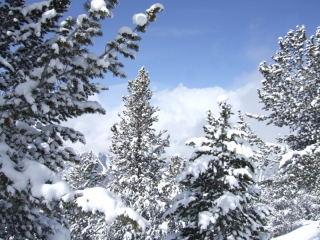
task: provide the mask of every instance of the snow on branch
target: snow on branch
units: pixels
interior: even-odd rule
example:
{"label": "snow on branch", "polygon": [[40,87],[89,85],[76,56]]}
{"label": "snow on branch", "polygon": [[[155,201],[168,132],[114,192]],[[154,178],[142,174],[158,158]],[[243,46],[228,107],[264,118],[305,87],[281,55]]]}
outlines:
{"label": "snow on branch", "polygon": [[87,188],[83,190],[78,190],[70,193],[64,196],[63,199],[66,202],[75,201],[78,207],[79,207],[85,212],[93,212],[91,213],[99,212],[104,213],[106,222],[109,223],[121,215],[126,216],[133,220],[133,221],[137,222],[143,232],[149,225],[146,219],[142,217],[132,209],[125,206],[120,197],[106,189],[101,187],[95,187],[93,188]]}

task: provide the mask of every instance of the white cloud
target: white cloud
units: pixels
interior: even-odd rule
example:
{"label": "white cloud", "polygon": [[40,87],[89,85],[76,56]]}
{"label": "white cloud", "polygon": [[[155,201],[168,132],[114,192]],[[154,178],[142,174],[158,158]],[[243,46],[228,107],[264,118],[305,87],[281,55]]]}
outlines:
{"label": "white cloud", "polygon": [[[256,114],[264,114],[261,109],[263,105],[259,103],[256,89],[261,86],[257,73],[244,74],[236,80],[235,86],[243,85],[234,89],[226,90],[219,87],[205,88],[187,88],[181,84],[172,90],[155,91],[151,104],[160,108],[159,114],[159,122],[154,125],[157,130],[163,130],[167,129],[171,140],[171,147],[166,151],[169,156],[178,152],[183,156],[189,156],[193,148],[185,146],[185,142],[190,138],[204,136],[203,127],[205,123],[206,111],[210,109],[214,115],[217,115],[218,106],[216,100],[219,95],[224,94],[229,97],[229,103],[233,105],[233,110],[235,114],[234,119],[236,119],[238,109],[242,110],[243,113],[248,112]],[[119,117],[116,115],[123,110],[123,105],[113,105],[107,109],[106,115],[88,115],[75,119],[71,120],[66,124],[83,133],[84,133],[87,141],[87,145],[77,144],[72,146],[78,151],[107,152],[111,142],[110,138],[111,134],[110,128],[115,122],[119,122]],[[269,126],[266,127],[264,122],[257,122],[256,120],[245,118],[249,123],[265,141],[275,142],[275,138],[280,133],[280,129],[284,134],[285,130]],[[110,86],[110,90],[106,94],[110,93],[113,97],[117,97],[120,104],[125,85],[115,87]],[[100,100],[96,97],[102,104],[107,100],[104,96]]]}

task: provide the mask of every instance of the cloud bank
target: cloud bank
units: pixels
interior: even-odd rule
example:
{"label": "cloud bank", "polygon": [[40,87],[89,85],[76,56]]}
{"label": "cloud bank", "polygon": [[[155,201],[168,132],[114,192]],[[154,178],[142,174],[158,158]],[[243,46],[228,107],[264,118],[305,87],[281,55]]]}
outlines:
{"label": "cloud bank", "polygon": [[[153,91],[152,105],[161,108],[158,113],[159,118],[159,122],[154,125],[157,130],[167,130],[170,135],[171,146],[166,151],[168,156],[178,153],[183,156],[189,156],[192,151],[192,147],[185,146],[185,142],[191,138],[204,136],[203,127],[205,123],[206,111],[210,109],[214,115],[218,116],[218,105],[216,102],[217,97],[223,94],[227,95],[229,99],[228,101],[233,107],[234,116],[232,121],[236,122],[238,110],[255,114],[261,114],[265,113],[261,109],[263,106],[259,101],[256,89],[261,86],[257,73],[244,75],[236,81],[235,88],[227,90],[219,87],[203,88],[187,88],[182,84],[171,90]],[[120,98],[126,91],[126,86],[125,84],[112,87],[104,95],[95,97],[106,109],[106,115],[86,115],[69,121],[65,124],[85,134],[87,144],[71,144],[78,152],[88,151],[99,152],[108,152],[108,149],[111,144],[111,133],[110,129],[112,125],[120,120],[117,114],[122,112],[124,108]],[[281,129],[270,126],[266,126],[266,123],[257,121],[253,119],[246,118],[247,121],[260,137],[269,142],[276,142],[275,138],[281,133],[286,133],[288,129]],[[120,103],[117,105],[113,104],[117,98]],[[113,99],[111,106],[107,104],[110,99]]]}

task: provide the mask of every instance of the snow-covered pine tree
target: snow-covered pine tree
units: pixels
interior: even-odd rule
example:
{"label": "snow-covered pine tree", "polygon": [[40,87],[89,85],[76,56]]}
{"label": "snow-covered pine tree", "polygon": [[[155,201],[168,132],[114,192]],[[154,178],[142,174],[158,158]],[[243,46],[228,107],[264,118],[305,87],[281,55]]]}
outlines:
{"label": "snow-covered pine tree", "polygon": [[[0,33],[0,146],[0,237],[7,239],[11,238],[46,239],[53,235],[59,236],[59,239],[68,238],[67,223],[60,211],[59,201],[62,196],[71,191],[70,187],[55,174],[64,167],[66,161],[76,162],[80,160],[71,148],[64,148],[62,143],[66,140],[85,142],[84,136],[79,132],[71,128],[61,126],[61,122],[88,113],[105,113],[104,109],[96,102],[87,100],[87,98],[107,88],[100,84],[91,82],[92,78],[102,78],[107,71],[111,72],[115,75],[125,76],[120,69],[123,65],[118,61],[116,53],[133,58],[132,50],[137,52],[138,46],[135,42],[141,38],[128,27],[124,27],[120,29],[116,38],[108,43],[98,55],[89,52],[88,46],[93,44],[92,38],[102,35],[99,21],[112,16],[111,9],[118,4],[118,0],[93,0],[85,4],[86,13],[80,15],[76,18],[69,17],[58,25],[58,21],[68,9],[70,0],[51,0],[28,4],[23,0],[7,0],[0,3],[0,16],[1,20]],[[155,19],[157,13],[163,10],[162,4],[156,4],[147,10],[147,15],[140,14],[138,18],[134,18],[136,25],[135,32],[144,32],[147,25]]]}
{"label": "snow-covered pine tree", "polygon": [[279,127],[287,126],[291,129],[291,134],[280,139],[282,142],[286,143],[294,150],[300,150],[309,145],[319,142],[320,122],[319,108],[320,104],[320,80],[319,76],[320,72],[319,58],[320,48],[320,26],[317,30],[316,34],[307,39],[305,27],[297,26],[296,32],[290,30],[284,38],[279,37],[279,42],[280,48],[272,58],[276,62],[269,65],[264,61],[260,64],[259,69],[265,79],[262,81],[263,87],[258,90],[259,97],[264,105],[263,109],[270,112],[265,116],[248,115],[261,121],[262,120],[267,120],[268,124],[272,124]]}
{"label": "snow-covered pine tree", "polygon": [[177,181],[184,185],[185,191],[175,197],[175,202],[172,208],[167,211],[165,215],[173,215],[176,220],[181,220],[185,222],[185,227],[181,229],[180,235],[173,235],[171,239],[263,239],[266,235],[264,226],[265,222],[265,218],[268,213],[268,208],[261,205],[253,205],[252,201],[258,197],[259,192],[255,185],[253,177],[255,167],[251,160],[253,153],[251,147],[246,139],[247,134],[245,129],[239,130],[239,126],[235,127],[231,125],[230,118],[232,114],[230,105],[226,103],[227,97],[223,95],[218,98],[219,108],[219,117],[213,117],[211,111],[208,111],[207,122],[209,124],[204,126],[205,137],[201,138],[193,138],[187,141],[187,145],[197,147],[185,168],[177,177]]}
{"label": "snow-covered pine tree", "polygon": [[[68,172],[68,181],[70,185],[73,189],[82,189],[96,187],[100,186],[103,187],[102,185],[107,176],[106,170],[99,161],[99,159],[91,152],[81,155],[81,159],[80,163],[74,165]],[[102,213],[96,212],[95,214],[83,212],[80,208],[75,207],[71,209],[71,212],[67,216],[68,221],[70,226],[71,238],[76,240],[87,239],[103,239],[106,234],[107,226],[106,222]]]}
{"label": "snow-covered pine tree", "polygon": [[272,59],[276,62],[269,65],[264,61],[260,65],[260,71],[265,78],[262,82],[263,88],[258,93],[265,110],[269,111],[268,116],[256,116],[248,113],[248,116],[261,120],[267,120],[268,124],[272,124],[279,127],[286,126],[290,127],[290,134],[282,137],[278,139],[280,143],[287,143],[290,151],[281,158],[286,160],[286,164],[280,164],[280,172],[272,179],[263,183],[264,187],[262,195],[265,202],[275,210],[270,220],[271,229],[275,236],[283,234],[292,230],[301,219],[309,219],[314,220],[318,219],[315,209],[319,207],[319,200],[314,196],[318,196],[318,181],[316,169],[319,169],[319,157],[318,153],[319,143],[320,120],[319,116],[320,70],[319,60],[320,44],[320,28],[318,28],[315,35],[307,38],[306,31],[304,26],[297,26],[296,31],[290,30],[284,38],[279,37],[279,42],[280,48]]}
{"label": "snow-covered pine tree", "polygon": [[158,185],[162,177],[162,172],[165,167],[165,158],[161,155],[165,152],[164,148],[169,146],[169,136],[164,138],[163,135],[166,131],[161,131],[157,134],[153,126],[158,120],[158,116],[154,115],[159,109],[150,105],[150,101],[152,97],[152,92],[149,87],[150,81],[146,70],[143,66],[139,71],[138,77],[133,80],[128,81],[127,87],[129,95],[123,96],[123,100],[125,108],[122,115],[119,114],[121,121],[112,127],[112,145],[109,150],[114,156],[110,162],[111,172],[114,178],[108,187],[112,191],[120,195],[125,203],[150,222],[150,227],[145,233],[141,233],[135,230],[131,224],[126,225],[120,220],[110,225],[110,231],[107,239],[161,239],[162,234],[158,227],[162,221],[162,215],[165,208],[166,201],[158,190]]}

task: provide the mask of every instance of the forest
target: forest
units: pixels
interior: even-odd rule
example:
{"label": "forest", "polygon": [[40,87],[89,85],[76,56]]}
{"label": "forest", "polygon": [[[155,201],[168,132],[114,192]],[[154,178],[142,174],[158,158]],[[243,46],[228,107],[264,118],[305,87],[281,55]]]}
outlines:
{"label": "forest", "polygon": [[[135,14],[132,18],[135,28],[121,27],[113,39],[109,40],[99,53],[90,52],[89,47],[94,45],[94,39],[102,36],[101,22],[113,17],[112,10],[119,4],[118,0],[92,0],[84,3],[84,12],[76,17],[64,17],[70,6],[70,0],[50,0],[28,4],[23,0],[5,0],[0,3],[1,32],[0,53],[0,239],[50,239],[54,240],[81,239],[166,239],[212,239],[223,240],[280,239],[293,239],[290,233],[308,225],[308,239],[320,239],[319,220],[320,201],[319,197],[320,121],[318,114],[320,103],[320,26],[314,35],[308,36],[304,26],[297,26],[295,30],[289,30],[286,36],[278,39],[279,46],[270,64],[265,61],[260,62],[259,70],[263,77],[262,87],[256,91],[267,115],[244,113],[232,106],[227,95],[223,94],[216,98],[217,112],[209,110],[203,113],[206,123],[203,127],[202,137],[194,136],[185,143],[194,153],[189,157],[182,152],[168,157],[166,151],[170,146],[170,134],[167,130],[157,131],[154,125],[162,120],[158,116],[160,109],[152,104],[153,91],[151,90],[148,69],[142,66],[137,72],[137,77],[127,82],[127,94],[121,98],[125,109],[118,114],[118,121],[111,126],[111,144],[106,155],[97,155],[91,151],[80,153],[66,145],[66,141],[86,144],[85,134],[63,124],[69,120],[88,114],[102,115],[107,113],[100,103],[91,98],[109,88],[96,80],[104,78],[106,74],[124,78],[124,64],[119,60],[119,56],[134,60],[139,48],[139,41],[156,20],[161,22],[161,13],[166,8],[158,2],[142,13]],[[275,143],[265,142],[246,121],[246,117],[280,128],[287,127],[291,134],[279,136]]]}

